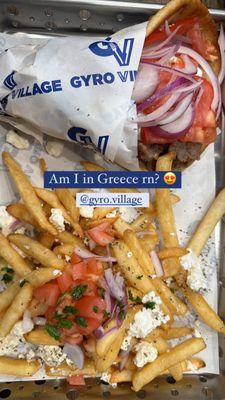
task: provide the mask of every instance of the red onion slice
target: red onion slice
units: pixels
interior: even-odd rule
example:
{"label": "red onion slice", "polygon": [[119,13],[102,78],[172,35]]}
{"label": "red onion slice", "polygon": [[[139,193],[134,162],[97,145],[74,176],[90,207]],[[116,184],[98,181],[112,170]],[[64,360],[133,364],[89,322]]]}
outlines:
{"label": "red onion slice", "polygon": [[159,258],[157,254],[153,249],[150,253],[150,256],[154,266],[155,270],[156,276],[159,277],[163,276],[164,274],[163,268]]}
{"label": "red onion slice", "polygon": [[101,326],[97,328],[94,332],[96,339],[101,339],[101,338],[106,336],[112,333],[113,332],[117,331],[119,329],[116,327],[114,327],[110,329],[107,331],[106,332],[102,326]]}
{"label": "red onion slice", "polygon": [[[189,55],[183,54],[185,55],[181,55],[182,60],[183,59],[185,66],[185,67],[180,70],[188,74],[194,74],[194,76],[197,72],[197,66],[191,61],[190,57],[187,56]],[[178,70],[180,69],[178,68],[177,68]]]}
{"label": "red onion slice", "polygon": [[141,126],[149,126],[149,122],[154,121],[158,118],[159,118],[163,117],[168,110],[177,102],[180,96],[180,93],[173,93],[169,98],[164,104],[150,114],[138,116],[137,120],[135,121]]}
{"label": "red onion slice", "polygon": [[172,111],[168,112],[167,116],[159,121],[159,125],[163,125],[168,124],[178,119],[185,111],[192,101],[193,95],[193,93],[190,93],[181,100],[176,107]]}
{"label": "red onion slice", "polygon": [[79,256],[84,259],[93,258],[93,257],[100,261],[107,262],[115,262],[117,261],[116,258],[108,256],[99,256],[89,251],[89,250],[78,247],[75,247],[74,250],[75,253]]}
{"label": "red onion slice", "polygon": [[128,350],[121,350],[120,353],[121,358],[122,358],[119,364],[119,369],[121,372],[124,368],[128,359],[130,352],[133,346],[134,345],[130,345],[127,349]]}
{"label": "red onion slice", "polygon": [[218,42],[220,50],[221,58],[221,66],[220,71],[218,77],[219,82],[221,85],[224,79],[225,73],[225,38],[224,31],[222,23],[220,27],[220,32]]}
{"label": "red onion slice", "polygon": [[13,232],[17,229],[22,227],[23,225],[23,223],[21,221],[17,220],[15,220],[9,227],[10,232]]}
{"label": "red onion slice", "polygon": [[170,123],[163,126],[163,130],[160,126],[155,126],[151,127],[151,131],[161,137],[173,139],[177,139],[184,135],[189,130],[192,125],[194,118],[195,113],[193,104],[190,104],[182,116],[175,121]]}
{"label": "red onion slice", "polygon": [[71,361],[75,364],[78,369],[82,369],[84,365],[84,354],[81,348],[77,345],[72,345],[68,343],[66,343],[63,348],[63,353],[65,353]]}
{"label": "red onion slice", "polygon": [[157,51],[150,51],[146,48],[143,49],[142,56],[140,57],[142,57],[155,58],[153,59],[161,57],[167,54],[170,49],[173,48],[173,45],[171,45],[169,46]]}
{"label": "red onion slice", "polygon": [[191,57],[198,62],[198,63],[208,76],[211,82],[213,89],[214,93],[213,100],[211,106],[212,110],[215,112],[219,104],[219,100],[221,96],[220,89],[218,83],[218,77],[217,77],[209,63],[199,54],[194,50],[185,46],[180,46],[178,52],[182,54],[185,54]]}
{"label": "red onion slice", "polygon": [[[141,59],[141,63],[144,64],[148,64],[154,66],[155,68],[167,71],[177,76],[183,77],[189,80],[194,83],[196,83],[196,80],[191,76],[192,75],[184,72],[181,72],[181,70],[166,66],[162,66],[161,64],[155,63],[152,62],[147,59],[142,57]],[[180,47],[179,50],[180,52]]]}
{"label": "red onion slice", "polygon": [[138,72],[136,78],[132,95],[132,99],[137,103],[141,102],[150,96],[155,90],[159,82],[158,72],[153,68],[149,68],[149,66],[142,64],[140,64]]}
{"label": "red onion slice", "polygon": [[153,46],[147,46],[145,47],[152,51],[161,49],[162,48],[170,42],[172,38],[176,35],[181,26],[180,24],[173,32],[172,31],[168,37],[167,35],[167,38],[163,41],[157,45]]}
{"label": "red onion slice", "polygon": [[122,276],[118,273],[114,275],[113,274],[111,269],[110,268],[106,270],[105,271],[105,278],[111,294],[112,296],[113,297],[119,301],[122,301],[124,297],[124,280]]}

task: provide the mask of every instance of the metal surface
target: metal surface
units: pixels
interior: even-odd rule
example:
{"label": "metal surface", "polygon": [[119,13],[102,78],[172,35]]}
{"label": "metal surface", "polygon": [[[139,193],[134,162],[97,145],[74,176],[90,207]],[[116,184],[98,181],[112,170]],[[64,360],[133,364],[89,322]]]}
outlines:
{"label": "metal surface", "polygon": [[[78,32],[97,33],[110,33],[135,23],[142,22],[159,9],[165,1],[148,2],[143,0],[138,1],[96,0],[85,0],[81,1],[73,0],[17,0],[13,1],[7,0],[0,0],[0,30],[8,32],[20,31],[32,33],[59,35],[74,34]],[[161,377],[156,379],[143,390],[137,393],[131,392],[129,384],[120,384],[117,389],[113,389],[97,380],[89,379],[85,388],[72,389],[64,380],[53,380],[45,381],[8,383],[0,384],[0,399],[30,399],[35,398],[43,400],[56,398],[57,400],[66,399],[73,400],[79,398],[95,400],[111,398],[128,400],[140,399],[165,400],[175,398],[185,400],[225,400],[225,337],[221,336],[219,341],[220,371],[220,376],[206,375],[186,375],[181,382],[174,383],[172,377]],[[219,315],[225,319],[225,219],[216,231],[217,239],[217,251],[220,268],[219,273]],[[220,135],[216,144],[215,158],[216,166],[217,190],[225,185],[225,140],[224,135]],[[211,13],[218,22],[225,21],[225,5],[224,0],[214,1],[204,1],[211,9]],[[222,124],[223,132],[225,129],[225,119],[223,116]]]}

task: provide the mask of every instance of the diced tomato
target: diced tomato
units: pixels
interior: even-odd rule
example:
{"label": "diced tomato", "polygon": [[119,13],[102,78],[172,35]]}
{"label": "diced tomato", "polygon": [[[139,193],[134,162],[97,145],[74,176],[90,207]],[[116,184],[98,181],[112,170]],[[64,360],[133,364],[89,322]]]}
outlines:
{"label": "diced tomato", "polygon": [[[198,21],[198,17],[188,17],[190,18],[181,19],[174,23],[170,25],[170,29],[172,33],[178,26],[180,26],[179,31],[178,29],[177,34],[182,35],[188,32],[191,27]],[[164,29],[160,30],[159,28],[152,33],[145,39],[145,46],[148,46],[154,44],[152,43],[160,42],[166,39],[167,35]]]}
{"label": "diced tomato", "polygon": [[73,281],[72,277],[69,272],[65,271],[57,278],[57,282],[59,287],[62,293],[66,291],[73,285]]}
{"label": "diced tomato", "polygon": [[65,297],[63,294],[63,299],[61,300],[57,306],[57,310],[60,312],[64,312],[63,311],[66,306],[70,306],[72,303],[72,299],[70,295],[69,294],[65,294]]}
{"label": "diced tomato", "polygon": [[[61,331],[63,335],[67,337],[72,336],[75,334],[76,334],[80,333],[78,331],[77,325],[74,323],[72,327],[70,329],[62,328]],[[73,318],[74,320],[74,315]]]}
{"label": "diced tomato", "polygon": [[72,270],[72,272],[73,280],[85,279],[87,272],[87,265],[85,261],[82,261],[78,263],[73,265]]}
{"label": "diced tomato", "polygon": [[93,281],[89,280],[85,279],[87,280],[76,280],[74,283],[74,287],[80,285],[84,286],[83,285],[87,286],[87,290],[86,288],[84,295],[87,296],[95,296],[97,293],[97,287],[95,283]]}
{"label": "diced tomato", "polygon": [[77,325],[78,329],[79,332],[84,335],[89,335],[91,333],[100,326],[101,322],[98,319],[94,318],[86,318],[85,316],[85,320],[87,324],[87,326],[83,327],[79,325]]}
{"label": "diced tomato", "polygon": [[56,310],[55,307],[52,306],[48,307],[48,308],[45,313],[45,316],[47,320],[51,320],[52,319],[54,315]]}
{"label": "diced tomato", "polygon": [[70,385],[79,386],[77,385],[82,386],[80,385],[84,386],[85,384],[84,376],[82,375],[74,375],[67,377],[67,380]]}
{"label": "diced tomato", "polygon": [[100,279],[98,278],[103,275],[103,268],[102,263],[94,258],[90,258],[92,259],[87,260],[87,274],[90,279],[96,280]]}
{"label": "diced tomato", "polygon": [[102,311],[104,310],[106,306],[105,301],[101,298],[97,296],[84,296],[84,297],[77,301],[75,306],[79,311],[79,315],[85,317],[98,319],[100,322],[103,318],[103,314]]}
{"label": "diced tomato", "polygon": [[72,252],[71,260],[70,260],[72,265],[79,263],[81,261],[82,261],[80,257],[74,252],[73,254]]}
{"label": "diced tomato", "polygon": [[206,60],[211,61],[218,57],[217,50],[215,46],[204,36],[200,28],[200,27],[199,23],[195,23],[187,33],[187,37],[190,39],[193,49],[203,56]]}
{"label": "diced tomato", "polygon": [[106,246],[113,241],[113,237],[110,233],[110,230],[111,226],[110,222],[104,222],[92,228],[87,231],[88,235],[90,236],[93,241],[101,246]]}
{"label": "diced tomato", "polygon": [[49,306],[53,306],[56,305],[60,292],[58,285],[55,283],[47,283],[42,286],[34,290],[34,296],[38,301],[43,302],[49,305]]}

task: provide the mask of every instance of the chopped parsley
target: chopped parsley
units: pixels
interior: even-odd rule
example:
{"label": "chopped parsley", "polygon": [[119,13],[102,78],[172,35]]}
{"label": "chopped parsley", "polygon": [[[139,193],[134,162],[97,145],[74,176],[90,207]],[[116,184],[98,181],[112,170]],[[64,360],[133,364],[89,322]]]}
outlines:
{"label": "chopped parsley", "polygon": [[59,326],[66,329],[70,329],[72,326],[72,321],[71,321],[67,319],[60,319],[59,322]]}
{"label": "chopped parsley", "polygon": [[65,293],[62,293],[59,297],[57,301],[57,305],[59,305],[68,293],[67,292],[63,292]]}
{"label": "chopped parsley", "polygon": [[96,314],[98,311],[98,306],[94,305],[93,308],[93,310]]}
{"label": "chopped parsley", "polygon": [[128,290],[128,294],[129,300],[135,303],[142,303],[142,299],[138,296],[134,297],[131,291],[132,290]]}
{"label": "chopped parsley", "polygon": [[73,299],[77,300],[81,298],[84,294],[87,288],[87,285],[79,285],[75,287],[74,287],[71,292],[71,294],[73,298]]}
{"label": "chopped parsley", "polygon": [[10,283],[13,279],[14,270],[13,269],[8,267],[5,267],[0,270],[5,272],[2,277],[2,281],[3,280],[5,284]]}
{"label": "chopped parsley", "polygon": [[76,316],[75,321],[77,324],[78,325],[82,327],[87,327],[87,322],[85,318],[83,317],[77,317]]}
{"label": "chopped parsley", "polygon": [[65,306],[63,310],[64,313],[71,314],[75,314],[79,313],[79,309],[78,311],[74,306]]}
{"label": "chopped parsley", "polygon": [[119,314],[118,315],[120,319],[120,320],[124,320],[125,318],[125,311],[124,310],[120,310]]}
{"label": "chopped parsley", "polygon": [[47,324],[46,323],[45,328],[49,335],[53,337],[55,340],[59,340],[60,338],[60,333],[57,326],[55,325]]}
{"label": "chopped parsley", "polygon": [[26,284],[24,283],[28,283],[29,282],[25,279],[23,279],[19,284],[19,285],[21,288]]}
{"label": "chopped parsley", "polygon": [[136,278],[139,280],[141,280],[143,277],[143,275],[138,275]]}
{"label": "chopped parsley", "polygon": [[110,315],[110,312],[105,309],[104,308],[103,313],[104,317],[110,317],[111,313]]}
{"label": "chopped parsley", "polygon": [[152,309],[152,311],[155,307],[156,303],[153,301],[149,301],[145,303],[144,302],[144,307],[147,309]]}
{"label": "chopped parsley", "polygon": [[14,270],[13,269],[8,267],[4,267],[3,269],[2,267],[2,271],[9,273],[9,274],[13,274],[14,272]]}
{"label": "chopped parsley", "polygon": [[98,294],[99,292],[100,297],[104,299],[105,295],[105,289],[103,287],[99,287],[98,290]]}

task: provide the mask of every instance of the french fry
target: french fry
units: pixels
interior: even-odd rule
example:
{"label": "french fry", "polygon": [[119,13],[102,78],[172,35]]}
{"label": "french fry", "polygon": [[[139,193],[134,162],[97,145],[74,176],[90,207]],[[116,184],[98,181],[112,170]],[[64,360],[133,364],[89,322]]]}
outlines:
{"label": "french fry", "polygon": [[132,230],[129,229],[124,232],[123,238],[125,242],[132,252],[134,256],[138,261],[140,265],[144,272],[147,276],[155,274],[155,270],[151,259],[149,255],[146,250],[142,247],[138,239],[135,234]]}
{"label": "french fry", "polygon": [[73,228],[77,234],[81,237],[83,237],[83,232],[78,222],[74,221],[68,213],[64,206],[62,205],[57,196],[54,192],[47,189],[46,189],[35,187],[35,191],[38,197],[44,201],[51,207],[53,208],[57,208],[61,210],[64,218]]}
{"label": "french fry", "polygon": [[119,238],[123,238],[123,236],[124,232],[128,229],[131,229],[129,224],[127,223],[119,217],[113,224],[113,227],[116,231],[117,235]]}
{"label": "french fry", "polygon": [[3,152],[2,154],[3,160],[9,169],[11,175],[18,189],[27,209],[31,214],[33,218],[37,221],[38,224],[42,229],[47,231],[56,236],[57,231],[49,222],[41,206],[41,204],[35,192],[35,191],[26,175],[25,175],[17,162],[11,157],[9,153]]}
{"label": "french fry", "polygon": [[169,277],[176,276],[180,273],[181,270],[180,265],[180,261],[178,257],[173,257],[169,258],[162,260],[162,264],[165,278]]}
{"label": "french fry", "polygon": [[75,246],[70,244],[64,244],[66,245],[62,245],[56,246],[53,250],[54,254],[57,255],[65,256],[66,255],[71,256],[74,252]]}
{"label": "french fry", "polygon": [[225,334],[225,325],[224,323],[216,313],[209,305],[202,295],[193,291],[188,287],[187,286],[184,288],[182,288],[186,298],[195,310],[200,316],[208,326],[220,333],[221,333]]}
{"label": "french fry", "polygon": [[213,231],[218,222],[222,218],[225,213],[225,189],[223,189],[217,196],[213,202],[203,218],[197,228],[188,244],[187,248],[192,250],[196,256],[199,256],[209,237]]}
{"label": "french fry", "polygon": [[[137,369],[136,365],[134,364],[133,359],[134,359],[133,354],[130,354],[127,360],[124,368],[130,370],[132,370],[133,371]],[[137,339],[133,338],[131,344],[134,345],[137,343]]]}
{"label": "french fry", "polygon": [[131,286],[128,286],[127,288],[128,300],[129,304],[133,304],[133,300],[132,302],[131,298],[136,299],[137,297],[142,298],[143,295],[142,292],[136,289]]}
{"label": "french fry", "polygon": [[21,234],[10,234],[8,237],[11,243],[12,242],[13,243],[19,248],[26,254],[33,259],[37,260],[38,261],[44,266],[50,268],[63,269],[65,265],[63,260],[60,259],[50,250],[37,241],[25,235]]}
{"label": "french fry", "polygon": [[125,369],[121,371],[117,370],[115,371],[113,371],[111,375],[110,382],[111,384],[115,383],[130,382],[132,380],[132,376],[133,372],[132,370]]}
{"label": "french fry", "polygon": [[32,271],[22,256],[12,247],[7,239],[4,235],[0,233],[0,255],[12,268],[21,278]]}
{"label": "french fry", "polygon": [[7,335],[11,330],[17,321],[22,317],[24,312],[27,308],[32,298],[32,294],[33,292],[32,287],[29,283],[25,283],[24,285],[19,291],[10,306],[5,313],[2,318],[0,322],[0,338],[7,336]]}
{"label": "french fry", "polygon": [[42,174],[44,174],[44,172],[46,172],[48,168],[47,169],[47,164],[45,159],[44,158],[40,158],[39,161],[39,167]]}
{"label": "french fry", "polygon": [[140,215],[130,224],[130,229],[132,229],[136,232],[149,230],[148,229],[148,227],[151,223],[155,217],[155,213],[151,214],[148,214],[144,213]]}
{"label": "french fry", "polygon": [[53,368],[47,365],[45,366],[45,370],[47,374],[46,375],[59,377],[60,376],[64,376],[66,377],[72,375],[86,375],[91,377],[95,377],[97,376],[97,372],[95,366],[94,361],[86,358],[83,369],[79,369],[74,366],[74,367],[67,365],[69,364],[64,363],[58,366]]}
{"label": "french fry", "polygon": [[65,208],[70,216],[73,220],[73,221],[78,222],[80,214],[79,209],[76,205],[75,199],[73,195],[71,193],[70,189],[66,188],[67,189],[55,189],[55,192],[58,198]]}
{"label": "french fry", "polygon": [[44,315],[48,308],[48,305],[45,303],[41,303],[37,300],[34,298],[33,297],[29,306],[28,310],[30,314],[31,318]]}
{"label": "french fry", "polygon": [[7,212],[14,217],[19,220],[23,222],[31,224],[31,225],[40,230],[40,226],[27,209],[25,205],[21,203],[13,203],[15,204],[8,205],[7,208]]}
{"label": "french fry", "polygon": [[40,365],[38,361],[28,361],[24,359],[17,359],[9,357],[1,356],[0,359],[0,374],[7,375],[11,375],[23,377],[27,377],[32,376],[40,369]]}
{"label": "french fry", "polygon": [[116,339],[114,341],[108,351],[102,358],[98,358],[96,361],[96,369],[101,372],[106,371],[115,361],[117,357],[121,347],[124,337],[126,331],[130,324],[133,320],[135,315],[141,307],[137,306],[133,306],[135,307],[129,309],[123,322],[121,326],[118,330]]}
{"label": "french fry", "polygon": [[188,366],[189,368],[188,361],[190,361],[192,363],[196,370],[200,369],[205,367],[206,364],[205,363],[202,359],[198,358],[191,358],[188,360],[184,360],[186,361],[182,362],[183,366],[183,370],[184,372],[189,370],[189,369]]}
{"label": "french fry", "polygon": [[169,340],[179,338],[185,336],[190,335],[193,333],[193,329],[187,326],[182,326],[184,327],[171,327],[167,330],[163,330],[162,328],[160,336],[162,336],[165,340]]}
{"label": "french fry", "polygon": [[148,253],[153,250],[154,250],[159,241],[157,234],[154,235],[150,234],[145,234],[144,236],[139,238],[139,240],[143,249],[144,247],[145,249]]}
{"label": "french fry", "polygon": [[163,302],[167,304],[167,305],[175,315],[185,315],[187,311],[187,307],[170,289],[160,278],[154,278],[152,282],[156,290]]}
{"label": "french fry", "polygon": [[38,268],[30,273],[29,275],[26,275],[26,280],[35,288],[39,287],[43,285],[53,279],[56,279],[59,275],[60,277],[61,273],[60,269],[46,268]]}
{"label": "french fry", "polygon": [[83,242],[79,237],[75,236],[69,232],[65,231],[63,231],[58,234],[56,238],[58,239],[60,243],[65,244],[71,244],[78,247],[84,248],[85,246]]}
{"label": "french fry", "polygon": [[189,253],[188,252],[186,249],[179,247],[172,247],[170,248],[166,248],[161,250],[157,253],[159,258],[163,260],[168,258],[175,257],[181,257]]}
{"label": "french fry", "polygon": [[[130,285],[142,292],[144,294],[145,294],[151,291],[157,292],[154,285],[152,280],[145,275],[138,262],[136,258],[131,254],[130,256],[130,249],[122,240],[118,240],[113,243],[112,247],[119,266],[122,273],[125,277]],[[170,324],[173,320],[173,316],[170,310],[164,302],[161,306],[164,313],[170,317]]]}
{"label": "french fry", "polygon": [[60,341],[56,340],[51,336],[48,333],[45,329],[41,328],[36,328],[24,335],[27,342],[31,343],[35,345],[60,345],[61,343]]}
{"label": "french fry", "polygon": [[98,219],[102,219],[102,218],[106,217],[107,214],[112,212],[117,208],[113,207],[97,207],[94,209],[93,218],[94,220]]}
{"label": "french fry", "polygon": [[43,245],[43,246],[49,248],[47,249],[51,249],[54,243],[56,237],[52,235],[48,232],[40,232],[39,237],[38,235],[38,239],[39,243]]}
{"label": "french fry", "polygon": [[[157,349],[159,354],[160,355],[169,351],[170,349],[170,347],[166,341],[166,340],[161,337],[159,337],[154,340],[154,345]],[[173,365],[174,366],[169,367],[169,372],[176,381],[180,381],[183,377],[183,373],[181,363],[179,362]]]}
{"label": "french fry", "polygon": [[9,286],[2,292],[0,294],[0,312],[1,312],[8,308],[11,303],[19,291],[21,289],[16,281],[15,283],[13,283]]}
{"label": "french fry", "polygon": [[203,339],[199,338],[193,338],[187,340],[171,349],[170,351],[165,353],[161,355],[153,362],[148,364],[141,369],[134,373],[132,378],[133,388],[136,391],[140,390],[145,385],[150,382],[161,373],[178,363],[183,361],[195,354],[199,352],[205,348],[205,343]]}
{"label": "french fry", "polygon": [[[99,357],[103,357],[108,351],[110,347],[116,338],[118,334],[118,330],[117,330],[110,332],[111,333],[105,335],[101,338],[97,340],[96,345],[96,352]],[[107,327],[105,328],[105,332],[107,332],[117,326],[115,320],[113,320],[109,322]]]}

